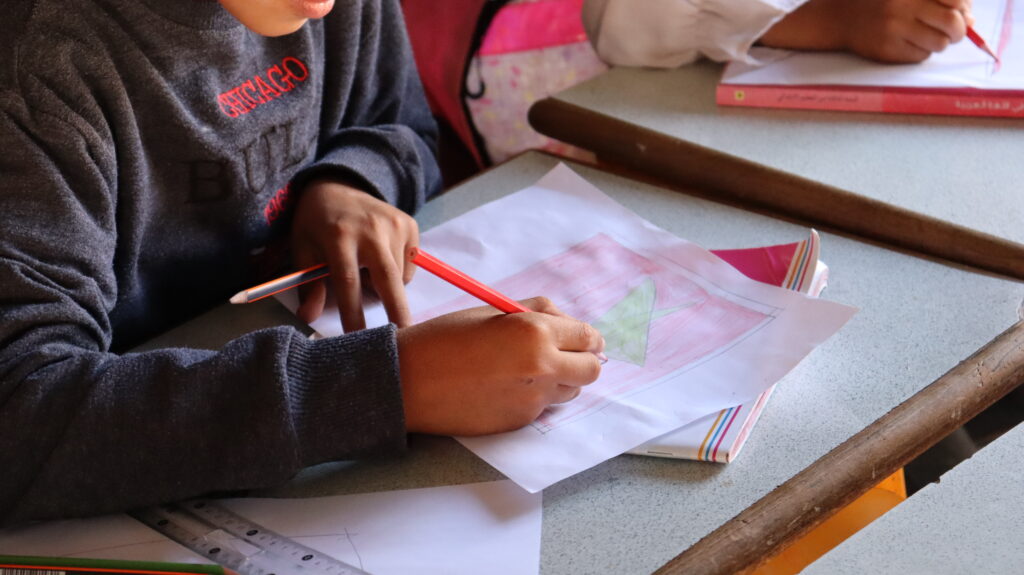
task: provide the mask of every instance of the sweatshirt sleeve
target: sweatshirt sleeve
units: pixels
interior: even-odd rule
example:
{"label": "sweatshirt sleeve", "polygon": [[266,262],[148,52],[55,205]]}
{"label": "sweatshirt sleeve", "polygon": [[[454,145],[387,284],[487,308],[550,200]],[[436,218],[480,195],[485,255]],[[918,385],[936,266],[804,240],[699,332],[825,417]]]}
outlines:
{"label": "sweatshirt sleeve", "polygon": [[281,484],[303,467],[320,462],[404,449],[405,439],[394,326],[312,342],[291,328],[276,328],[243,335],[218,351],[178,348],[123,354],[111,353],[111,315],[129,280],[118,249],[119,217],[115,154],[98,124],[78,121],[74,113],[33,109],[15,95],[0,91],[0,238],[0,523],[104,513],[215,492]]}
{"label": "sweatshirt sleeve", "polygon": [[599,56],[611,65],[668,68],[678,67],[706,57],[716,61],[749,61],[748,50],[773,25],[801,5],[804,0],[584,0],[583,21],[589,37]]}
{"label": "sweatshirt sleeve", "polygon": [[[436,157],[437,127],[429,107],[416,69],[398,0],[364,3],[361,19],[355,22],[343,17],[340,9],[325,17],[326,75],[323,116],[317,161],[299,173],[292,182],[298,189],[311,178],[333,174],[344,179],[411,214],[418,210],[426,199],[441,190],[441,176]],[[333,61],[332,54],[359,54],[357,63]],[[359,37],[360,47],[345,46]],[[345,73],[355,65],[355,74]]]}

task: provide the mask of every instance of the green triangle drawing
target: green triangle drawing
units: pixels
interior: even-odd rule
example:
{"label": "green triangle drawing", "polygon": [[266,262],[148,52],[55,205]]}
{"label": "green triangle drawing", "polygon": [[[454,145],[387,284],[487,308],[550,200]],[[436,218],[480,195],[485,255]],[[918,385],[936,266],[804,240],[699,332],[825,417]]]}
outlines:
{"label": "green triangle drawing", "polygon": [[654,320],[691,306],[696,302],[655,311],[654,308],[656,292],[654,280],[648,277],[596,321],[593,324],[605,338],[605,354],[611,358],[641,366],[645,364],[650,323]]}

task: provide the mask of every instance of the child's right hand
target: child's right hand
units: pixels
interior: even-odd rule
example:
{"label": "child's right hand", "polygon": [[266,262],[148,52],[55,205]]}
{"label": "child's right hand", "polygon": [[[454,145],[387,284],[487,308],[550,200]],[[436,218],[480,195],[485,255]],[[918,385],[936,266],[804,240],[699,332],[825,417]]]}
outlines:
{"label": "child's right hand", "polygon": [[444,435],[480,435],[514,430],[529,424],[549,405],[570,401],[580,394],[581,388],[597,379],[602,365],[595,354],[604,350],[604,340],[594,327],[566,316],[544,297],[521,302],[536,313],[503,314],[489,305],[448,314],[398,331],[399,360],[407,431]]}
{"label": "child's right hand", "polygon": [[847,10],[848,48],[851,52],[873,60],[897,63],[909,63],[923,61],[933,53],[940,52],[964,39],[967,26],[973,23],[970,0],[860,0],[848,3],[857,6],[858,10]]}
{"label": "child's right hand", "polygon": [[771,27],[759,40],[762,45],[793,50],[843,50],[877,61],[889,63],[913,63],[925,60],[928,56],[964,39],[967,26],[974,23],[970,13],[972,0],[810,0]]}

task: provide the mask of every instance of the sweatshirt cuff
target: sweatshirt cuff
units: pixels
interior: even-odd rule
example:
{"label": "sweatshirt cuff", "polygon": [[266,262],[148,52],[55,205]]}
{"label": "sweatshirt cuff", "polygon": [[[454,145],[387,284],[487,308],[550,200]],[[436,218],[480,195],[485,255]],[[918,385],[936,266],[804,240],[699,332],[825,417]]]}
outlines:
{"label": "sweatshirt cuff", "polygon": [[300,459],[304,467],[324,462],[404,451],[406,444],[406,434],[398,364],[396,326],[390,325],[319,340],[311,340],[298,333],[293,336],[289,351],[286,372],[289,381],[288,398]]}

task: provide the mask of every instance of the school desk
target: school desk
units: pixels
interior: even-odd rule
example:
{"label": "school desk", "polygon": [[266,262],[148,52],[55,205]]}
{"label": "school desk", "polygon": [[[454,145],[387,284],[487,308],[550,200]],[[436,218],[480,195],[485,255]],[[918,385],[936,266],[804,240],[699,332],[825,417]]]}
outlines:
{"label": "school desk", "polygon": [[1020,194],[1024,123],[1020,120],[719,107],[715,103],[715,89],[722,65],[703,62],[673,70],[615,69],[532,105],[529,122],[541,133],[595,152],[600,160],[626,167],[673,186],[701,191],[715,198],[775,212],[828,229],[839,230],[1024,280],[1024,194]]}
{"label": "school desk", "polygon": [[[650,574],[714,531],[728,526],[732,518],[928,385],[1014,323],[1024,288],[1016,282],[958,269],[825,232],[822,236],[822,258],[831,268],[831,282],[822,297],[861,308],[857,315],[780,382],[738,460],[724,464],[621,455],[544,490],[541,573],[552,575],[587,573]],[[258,496],[315,496],[455,484],[502,479],[501,475],[449,437],[412,436],[405,456],[325,464],[305,470],[285,486],[253,493]],[[570,163],[582,176],[615,199],[662,228],[709,248],[738,248],[793,242],[806,238],[807,228]],[[424,231],[488,201],[529,186],[558,164],[555,157],[530,152],[460,185],[428,203],[416,218]],[[231,314],[264,314],[266,322],[288,321],[272,299],[227,310],[215,321],[199,324],[197,331],[208,345],[216,346],[212,331],[228,338]],[[259,325],[261,318],[249,318],[246,326]],[[893,471],[906,462],[893,460]]]}
{"label": "school desk", "polygon": [[933,575],[973,573],[1018,573],[1024,563],[1024,548],[1021,544],[1022,524],[1024,520],[1024,466],[1021,456],[1024,451],[1024,425],[1018,425],[942,476],[940,482],[931,484],[812,564],[803,573],[810,575],[839,575],[871,573],[927,573]]}

